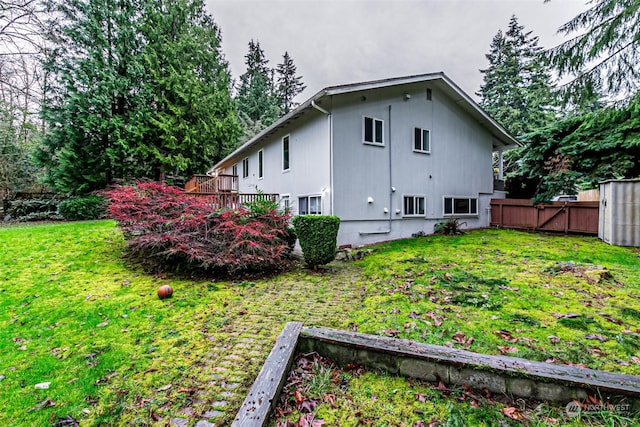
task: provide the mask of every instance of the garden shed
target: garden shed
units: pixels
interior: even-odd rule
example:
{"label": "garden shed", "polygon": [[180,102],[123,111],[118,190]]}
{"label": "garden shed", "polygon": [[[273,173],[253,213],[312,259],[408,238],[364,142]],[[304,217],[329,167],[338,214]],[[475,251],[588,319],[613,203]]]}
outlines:
{"label": "garden shed", "polygon": [[623,179],[619,180],[608,180],[600,183],[600,199],[599,218],[598,237],[605,242],[614,245],[640,247],[640,179]]}

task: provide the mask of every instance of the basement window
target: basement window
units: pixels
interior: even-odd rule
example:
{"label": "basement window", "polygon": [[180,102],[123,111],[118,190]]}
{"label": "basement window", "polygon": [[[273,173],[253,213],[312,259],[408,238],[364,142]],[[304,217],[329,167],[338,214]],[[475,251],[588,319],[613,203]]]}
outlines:
{"label": "basement window", "polygon": [[477,198],[467,198],[445,197],[444,200],[444,215],[478,215],[477,206]]}
{"label": "basement window", "polygon": [[384,144],[383,137],[383,133],[384,129],[383,120],[365,116],[363,119],[363,139],[364,143],[369,144],[382,145]]}
{"label": "basement window", "polygon": [[403,205],[404,209],[403,212],[403,216],[408,217],[419,217],[425,215],[425,197],[421,195],[411,195],[403,197]]}

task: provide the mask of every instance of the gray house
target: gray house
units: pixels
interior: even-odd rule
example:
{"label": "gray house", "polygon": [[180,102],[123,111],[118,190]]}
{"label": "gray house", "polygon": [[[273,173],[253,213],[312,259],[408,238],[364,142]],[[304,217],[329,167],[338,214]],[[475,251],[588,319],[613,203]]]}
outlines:
{"label": "gray house", "polygon": [[322,90],[219,162],[208,172],[208,176],[226,179],[228,190],[241,193],[255,193],[257,188],[266,193],[279,193],[281,205],[290,208],[294,214],[336,215],[342,219],[337,243],[357,245],[408,237],[417,232],[432,233],[435,224],[452,217],[459,218],[470,228],[489,227],[491,197],[504,197],[504,191],[498,190],[503,168],[493,169],[491,156],[496,152],[501,165],[502,152],[520,144],[442,72],[330,87]]}

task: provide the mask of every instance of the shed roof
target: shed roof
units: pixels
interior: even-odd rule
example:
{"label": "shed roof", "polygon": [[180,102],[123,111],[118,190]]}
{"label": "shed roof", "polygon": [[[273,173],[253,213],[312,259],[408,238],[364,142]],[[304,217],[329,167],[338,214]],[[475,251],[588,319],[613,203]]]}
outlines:
{"label": "shed roof", "polygon": [[468,113],[490,132],[494,138],[494,147],[498,146],[507,149],[523,145],[501,125],[487,113],[443,72],[436,72],[424,74],[400,77],[327,87],[318,92],[242,145],[211,168],[208,173],[225,166],[233,159],[238,157],[247,152],[255,145],[259,143],[283,127],[288,125],[313,108],[313,104],[319,104],[324,98],[348,93],[423,82],[432,82],[434,86],[442,91],[459,106]]}

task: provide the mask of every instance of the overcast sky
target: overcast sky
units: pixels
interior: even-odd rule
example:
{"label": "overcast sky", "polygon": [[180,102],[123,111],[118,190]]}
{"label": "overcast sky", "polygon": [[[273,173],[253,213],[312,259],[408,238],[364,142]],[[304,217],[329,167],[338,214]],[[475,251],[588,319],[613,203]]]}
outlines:
{"label": "overcast sky", "polygon": [[540,39],[540,45],[546,48],[554,46],[564,39],[556,33],[558,27],[588,7],[584,0],[553,0],[547,3],[539,0],[207,0],[207,7],[222,31],[222,46],[235,80],[245,71],[244,57],[250,39],[258,40],[272,68],[281,61],[283,53],[289,51],[307,88],[298,98],[300,102],[327,86],[359,82],[384,78],[443,71],[473,98],[482,81],[482,75],[478,70],[489,66],[485,57],[492,39],[499,29],[506,30],[511,15],[515,14],[522,25]]}

